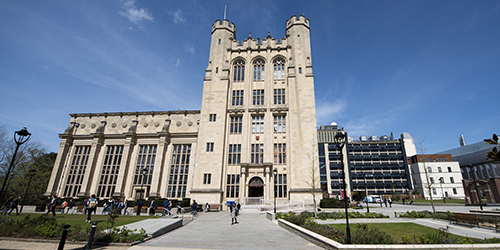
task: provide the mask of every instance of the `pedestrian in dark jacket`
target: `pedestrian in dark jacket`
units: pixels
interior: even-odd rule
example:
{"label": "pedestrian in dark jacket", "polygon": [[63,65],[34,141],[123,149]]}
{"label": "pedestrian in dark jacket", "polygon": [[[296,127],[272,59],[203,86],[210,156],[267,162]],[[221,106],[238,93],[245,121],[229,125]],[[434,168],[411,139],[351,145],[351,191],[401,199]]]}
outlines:
{"label": "pedestrian in dark jacket", "polygon": [[7,214],[10,215],[13,210],[16,209],[16,214],[19,215],[18,206],[18,205],[20,202],[21,197],[20,196],[15,200],[13,201],[11,205],[11,209],[9,213]]}
{"label": "pedestrian in dark jacket", "polygon": [[136,215],[139,216],[141,212],[142,208],[142,207],[144,204],[142,200],[139,200],[138,204],[137,202],[137,209],[136,213],[137,211]]}
{"label": "pedestrian in dark jacket", "polygon": [[7,215],[7,213],[10,207],[13,200],[13,196],[12,196],[8,199],[7,200],[5,204],[5,209],[0,212],[0,214],[4,213],[4,215]]}

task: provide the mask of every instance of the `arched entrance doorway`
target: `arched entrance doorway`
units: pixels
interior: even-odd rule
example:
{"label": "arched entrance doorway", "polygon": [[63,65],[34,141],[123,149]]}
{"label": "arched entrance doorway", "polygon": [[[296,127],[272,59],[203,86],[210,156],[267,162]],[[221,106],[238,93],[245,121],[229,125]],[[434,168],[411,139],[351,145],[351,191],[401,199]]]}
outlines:
{"label": "arched entrance doorway", "polygon": [[250,181],[248,187],[249,185],[248,192],[248,197],[260,197],[264,196],[264,185],[263,180],[259,177],[253,177]]}

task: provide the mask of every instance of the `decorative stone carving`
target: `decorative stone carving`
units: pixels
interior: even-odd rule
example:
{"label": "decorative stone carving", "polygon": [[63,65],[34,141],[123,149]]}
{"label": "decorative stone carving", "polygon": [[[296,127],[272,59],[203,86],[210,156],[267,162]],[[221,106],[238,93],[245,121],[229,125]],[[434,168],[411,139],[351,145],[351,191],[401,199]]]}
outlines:
{"label": "decorative stone carving", "polygon": [[80,128],[84,129],[86,126],[85,124],[82,124],[81,123]]}
{"label": "decorative stone carving", "polygon": [[111,126],[112,128],[116,128],[117,124],[116,126],[116,123],[112,123]]}
{"label": "decorative stone carving", "polygon": [[148,123],[144,123],[143,125],[145,128],[148,127],[149,124]]}
{"label": "decorative stone carving", "polygon": [[160,125],[160,123],[159,122],[155,122],[154,125],[155,127],[159,127]]}
{"label": "decorative stone carving", "polygon": [[123,123],[122,126],[122,128],[126,128],[128,126],[127,123]]}
{"label": "decorative stone carving", "polygon": [[94,123],[92,124],[91,125],[92,130],[93,129],[96,128],[96,124]]}
{"label": "decorative stone carving", "polygon": [[192,126],[193,124],[192,120],[191,122],[190,120],[188,123],[188,126]]}
{"label": "decorative stone carving", "polygon": [[182,123],[180,122],[182,121],[179,121],[175,124],[179,127],[180,127]]}

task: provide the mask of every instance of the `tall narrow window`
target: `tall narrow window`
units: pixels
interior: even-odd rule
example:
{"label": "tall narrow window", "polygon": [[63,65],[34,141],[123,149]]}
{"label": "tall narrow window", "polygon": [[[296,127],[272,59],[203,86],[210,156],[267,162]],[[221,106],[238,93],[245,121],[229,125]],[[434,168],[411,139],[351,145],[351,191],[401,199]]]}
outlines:
{"label": "tall narrow window", "polygon": [[209,121],[211,122],[215,122],[216,120],[216,114],[210,114],[209,117]]}
{"label": "tall narrow window", "polygon": [[264,79],[264,61],[260,60],[256,60],[258,61],[255,61],[253,67],[254,65],[254,81],[263,81]]}
{"label": "tall narrow window", "polygon": [[230,133],[242,133],[242,116],[231,116],[230,131]]}
{"label": "tall narrow window", "polygon": [[243,61],[239,61],[235,63],[234,68],[234,80],[235,82],[239,82],[244,81],[244,76],[245,64]]}
{"label": "tall narrow window", "polygon": [[211,184],[211,173],[205,173],[204,175],[204,179],[203,184]]}
{"label": "tall narrow window", "polygon": [[258,115],[260,116],[252,116],[252,133],[264,133],[264,116],[262,115]]}
{"label": "tall narrow window", "polygon": [[286,116],[284,115],[275,115],[274,118],[274,132],[277,133],[285,133],[286,131]]}
{"label": "tall narrow window", "polygon": [[254,164],[262,164],[263,162],[264,145],[262,144],[252,144],[251,147],[251,163]]}
{"label": "tall narrow window", "polygon": [[264,91],[263,89],[259,89],[257,90],[253,90],[253,105],[264,105]]}
{"label": "tall narrow window", "polygon": [[454,178],[455,177],[450,177],[450,181],[451,183],[455,183]]}
{"label": "tall narrow window", "polygon": [[274,181],[275,187],[277,188],[275,191],[275,197],[283,198],[287,197],[287,175],[285,174],[278,174],[276,179]]}
{"label": "tall narrow window", "polygon": [[228,174],[227,177],[226,194],[226,198],[238,198],[239,196],[239,183],[240,179],[239,174]]}
{"label": "tall narrow window", "polygon": [[442,168],[440,167],[438,167],[438,172],[442,172]]}
{"label": "tall narrow window", "polygon": [[172,154],[172,159],[170,167],[168,183],[167,188],[167,197],[178,198],[182,198],[186,197],[187,185],[189,169],[191,148],[191,145],[173,145],[174,147]]}
{"label": "tall narrow window", "polygon": [[274,146],[274,164],[280,164],[278,165],[286,164],[286,144],[284,143],[275,143]]}
{"label": "tall narrow window", "polygon": [[206,152],[213,152],[214,148],[214,142],[207,142],[207,145]]}
{"label": "tall narrow window", "polygon": [[63,196],[68,197],[76,197],[80,191],[83,180],[85,173],[91,147],[89,146],[75,146],[75,151],[69,169],[67,179]]}
{"label": "tall narrow window", "polygon": [[285,79],[285,65],[283,60],[282,59],[278,59],[274,61],[274,80],[281,80]]}
{"label": "tall narrow window", "polygon": [[141,145],[139,148],[139,152],[134,178],[134,184],[137,185],[141,184],[142,185],[150,185],[154,168],[157,146],[155,145]]}
{"label": "tall narrow window", "polygon": [[274,104],[277,105],[281,104],[285,104],[285,89],[274,89]]}
{"label": "tall narrow window", "polygon": [[239,106],[243,105],[243,97],[244,91],[242,90],[233,90],[232,95],[232,105],[235,106]]}
{"label": "tall narrow window", "polygon": [[229,144],[229,148],[228,163],[230,165],[236,165],[240,163],[241,157],[241,144]]}
{"label": "tall narrow window", "polygon": [[98,187],[97,196],[101,198],[108,198],[112,196],[114,192],[121,162],[123,151],[123,146],[108,146],[106,150],[106,154],[101,172],[100,179]]}

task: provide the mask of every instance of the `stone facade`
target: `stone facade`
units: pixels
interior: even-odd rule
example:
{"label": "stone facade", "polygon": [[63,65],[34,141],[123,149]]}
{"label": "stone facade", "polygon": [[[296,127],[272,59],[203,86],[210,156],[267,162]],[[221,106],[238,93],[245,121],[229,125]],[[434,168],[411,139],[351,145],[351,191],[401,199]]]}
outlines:
{"label": "stone facade", "polygon": [[310,183],[312,167],[318,169],[318,162],[313,160],[317,155],[317,144],[314,81],[312,71],[309,26],[309,20],[302,16],[292,16],[286,23],[286,37],[280,39],[272,38],[270,34],[264,39],[249,37],[242,41],[236,41],[236,26],[227,20],[217,21],[213,24],[209,60],[204,79],[201,111],[72,114],[68,129],[62,134],[60,148],[46,195],[55,194],[62,197],[84,197],[95,193],[99,198],[120,197],[127,199],[135,199],[144,195],[151,198],[195,198],[199,203],[224,204],[228,201],[243,201],[249,197],[273,199],[275,186],[278,199],[295,201],[312,199]]}

